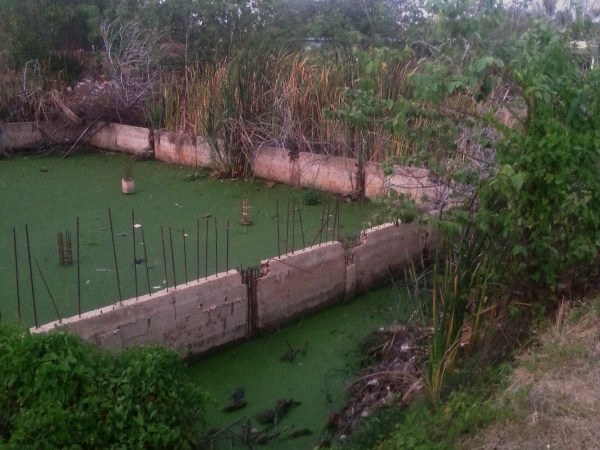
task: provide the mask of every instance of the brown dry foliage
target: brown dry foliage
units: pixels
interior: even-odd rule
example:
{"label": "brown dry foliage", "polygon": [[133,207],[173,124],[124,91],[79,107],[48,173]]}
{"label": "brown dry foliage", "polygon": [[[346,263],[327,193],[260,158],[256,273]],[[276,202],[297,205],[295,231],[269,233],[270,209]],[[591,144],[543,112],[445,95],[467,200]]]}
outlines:
{"label": "brown dry foliage", "polygon": [[539,338],[536,345],[519,357],[508,387],[497,400],[503,404],[509,418],[503,423],[497,423],[461,444],[464,449],[517,449],[521,450],[536,449],[597,449],[600,445],[600,298],[571,311],[565,304],[560,306],[555,320]]}

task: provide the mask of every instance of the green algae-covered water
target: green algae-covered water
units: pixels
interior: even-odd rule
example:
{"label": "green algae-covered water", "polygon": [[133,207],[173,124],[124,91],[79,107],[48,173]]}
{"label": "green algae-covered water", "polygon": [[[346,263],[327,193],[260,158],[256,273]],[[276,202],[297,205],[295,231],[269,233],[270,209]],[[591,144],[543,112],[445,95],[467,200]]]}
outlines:
{"label": "green algae-covered water", "polygon": [[[67,158],[49,157],[32,154],[18,154],[0,162],[0,308],[3,321],[18,321],[17,299],[20,303],[22,321],[30,326],[34,323],[30,274],[33,274],[38,324],[57,319],[52,302],[53,297],[62,318],[77,314],[76,219],[80,221],[81,309],[85,311],[115,303],[119,297],[108,211],[111,210],[121,294],[122,299],[134,297],[136,274],[138,295],[170,286],[175,278],[178,284],[228,268],[252,266],[287,249],[298,249],[317,240],[324,210],[330,212],[329,239],[333,231],[333,211],[338,199],[323,194],[321,203],[310,207],[301,203],[306,190],[268,184],[259,180],[216,180],[207,174],[193,181],[185,181],[196,169],[165,164],[155,161],[133,161],[136,194],[124,196],[120,191],[121,176],[127,156],[115,153],[80,152]],[[340,203],[340,235],[347,236],[358,233],[368,220],[374,208],[370,203]],[[71,233],[74,265],[64,267],[59,264],[57,232]],[[240,226],[240,207],[243,200],[249,200],[252,226]],[[136,260],[145,259],[148,265],[148,280],[145,264],[133,265],[132,211],[136,223],[143,226],[135,229]],[[25,230],[28,226],[33,268],[30,273]],[[13,229],[17,239],[17,265],[14,258]],[[277,203],[279,207],[279,246],[277,236]],[[229,252],[225,245],[229,233]]]}
{"label": "green algae-covered water", "polygon": [[[190,369],[191,376],[210,396],[207,408],[208,426],[214,430],[226,430],[220,433],[214,443],[216,449],[251,448],[241,442],[244,427],[250,422],[250,427],[262,430],[266,427],[259,424],[256,415],[274,406],[280,398],[301,403],[292,407],[276,426],[268,428],[267,435],[277,435],[265,445],[256,448],[310,450],[323,439],[330,438],[326,426],[329,412],[340,409],[347,400],[347,385],[355,378],[360,356],[357,348],[368,334],[395,321],[401,321],[408,316],[408,304],[401,292],[390,287],[379,289],[252,341],[224,351],[210,358],[193,364]],[[223,412],[222,408],[229,403],[231,394],[243,388],[247,405],[236,412]],[[295,349],[306,349],[306,354],[300,354],[291,362],[281,361],[281,357],[289,350],[289,346]],[[289,437],[296,432],[303,436],[295,438]]]}

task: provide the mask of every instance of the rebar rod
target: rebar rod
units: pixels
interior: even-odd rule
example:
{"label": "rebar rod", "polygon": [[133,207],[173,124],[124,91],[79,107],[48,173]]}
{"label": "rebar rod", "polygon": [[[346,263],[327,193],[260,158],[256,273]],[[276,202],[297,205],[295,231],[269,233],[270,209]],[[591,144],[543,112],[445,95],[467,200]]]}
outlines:
{"label": "rebar rod", "polygon": [[77,300],[78,316],[81,317],[81,273],[80,268],[81,270],[80,261],[80,220],[78,216],[76,220],[77,256]]}
{"label": "rebar rod", "polygon": [[17,300],[17,310],[19,322],[21,321],[21,310],[20,293],[19,280],[18,261],[17,242],[16,233],[16,229],[17,228],[13,227],[13,237],[14,249],[15,271],[16,288]]}
{"label": "rebar rod", "polygon": [[168,273],[167,264],[166,253],[164,237],[164,231],[162,225],[161,227],[161,239],[162,243],[163,261],[165,280],[166,288],[168,293],[169,286],[168,279]]}
{"label": "rebar rod", "polygon": [[172,230],[170,226],[169,228],[169,238],[170,242],[171,258],[173,274],[174,287],[176,290],[177,286],[176,275],[175,265],[174,246],[173,248]]}
{"label": "rebar rod", "polygon": [[280,240],[280,227],[279,206],[279,200],[277,197],[276,202],[276,216],[277,236],[277,241],[278,257],[281,257]]}
{"label": "rebar rod", "polygon": [[119,275],[117,258],[115,242],[114,237],[114,232],[113,225],[112,216],[110,208],[108,209],[109,217],[109,221],[111,234],[113,253],[115,266],[115,270],[117,283],[119,301],[122,306],[122,296],[121,292],[120,279]]}
{"label": "rebar rod", "polygon": [[134,211],[132,208],[131,215],[132,224],[131,227],[132,233],[133,255],[133,264],[134,280],[134,284],[135,288],[134,289],[136,301],[138,298],[138,289],[137,266],[137,262],[138,264],[136,251],[135,228],[135,220]]}
{"label": "rebar rod", "polygon": [[184,257],[184,265],[185,283],[187,286],[188,282],[187,261],[186,239],[185,228],[182,228],[183,247]]}
{"label": "rebar rod", "polygon": [[142,226],[141,230],[142,236],[142,244],[144,251],[145,270],[147,283],[148,295],[150,296],[152,295],[149,277],[148,259],[146,245],[144,228]]}
{"label": "rebar rod", "polygon": [[59,320],[59,323],[62,323],[62,317],[59,311],[53,296],[52,295],[50,290],[37,259],[33,259],[36,265],[43,283],[50,298],[54,309],[58,320]]}
{"label": "rebar rod", "polygon": [[28,258],[29,268],[30,280],[32,296],[32,300],[34,319],[35,328],[38,328],[37,310],[36,306],[35,293],[33,275],[31,256],[30,242],[29,237],[28,227],[26,224],[25,228],[26,232],[26,238]]}

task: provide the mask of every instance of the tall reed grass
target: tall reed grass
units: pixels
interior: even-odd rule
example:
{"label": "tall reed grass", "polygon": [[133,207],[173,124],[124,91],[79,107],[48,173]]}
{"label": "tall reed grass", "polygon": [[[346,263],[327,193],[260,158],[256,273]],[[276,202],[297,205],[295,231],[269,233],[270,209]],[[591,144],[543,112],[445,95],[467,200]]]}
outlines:
{"label": "tall reed grass", "polygon": [[[337,156],[356,157],[358,150],[366,150],[366,161],[382,161],[391,156],[409,160],[423,149],[409,134],[394,133],[380,123],[374,123],[370,128],[358,130],[350,124],[327,113],[347,107],[345,91],[354,89],[364,70],[359,61],[310,57],[297,53],[266,56],[245,52],[234,56],[215,65],[188,67],[183,75],[169,75],[162,80],[162,87],[150,111],[156,113],[156,103],[160,104],[161,126],[173,131],[206,136],[211,143],[214,157],[226,172],[245,171],[253,149],[267,145],[283,146],[293,151],[306,151]],[[382,99],[396,100],[407,92],[406,78],[414,62],[405,60],[388,63],[377,81],[376,95]],[[430,121],[421,117],[409,118],[407,127],[414,130],[430,127]]]}
{"label": "tall reed grass", "polygon": [[[424,379],[432,404],[437,405],[448,375],[454,370],[459,355],[469,355],[476,347],[477,342],[484,334],[485,316],[494,312],[494,307],[488,304],[488,296],[492,271],[492,255],[488,252],[485,237],[468,225],[456,235],[443,242],[436,254],[429,283],[411,293],[417,296],[421,306],[420,313],[423,321],[430,324],[431,330],[428,358],[424,372]],[[417,272],[414,267],[410,270],[414,287],[423,277],[417,279]]]}

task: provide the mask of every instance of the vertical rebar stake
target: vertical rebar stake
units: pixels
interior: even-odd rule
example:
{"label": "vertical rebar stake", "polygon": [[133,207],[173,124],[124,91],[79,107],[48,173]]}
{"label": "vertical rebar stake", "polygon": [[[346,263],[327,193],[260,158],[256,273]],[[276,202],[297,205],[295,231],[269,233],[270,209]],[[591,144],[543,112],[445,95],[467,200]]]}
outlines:
{"label": "vertical rebar stake", "polygon": [[77,255],[77,296],[78,316],[81,317],[81,288],[80,265],[80,221],[78,216],[76,220]]}
{"label": "vertical rebar stake", "polygon": [[175,267],[175,263],[174,250],[172,236],[172,230],[170,226],[169,228],[169,235],[170,245],[172,264],[174,286],[175,290],[177,287],[176,274]]}
{"label": "vertical rebar stake", "polygon": [[208,277],[208,241],[209,223],[209,219],[207,216],[206,220],[206,224],[205,243],[205,279],[209,278]]}
{"label": "vertical rebar stake", "polygon": [[15,270],[16,282],[17,304],[17,310],[19,322],[21,322],[21,310],[20,295],[19,280],[18,261],[17,244],[16,233],[16,229],[17,228],[13,227],[13,234],[14,250]]}
{"label": "vertical rebar stake", "polygon": [[276,215],[277,235],[277,240],[278,258],[281,257],[280,240],[280,226],[279,205],[279,200],[277,197],[276,202]]}
{"label": "vertical rebar stake", "polygon": [[337,229],[338,241],[342,240],[341,239],[340,234],[341,220],[339,203],[339,199],[338,197],[337,218]]}
{"label": "vertical rebar stake", "polygon": [[59,323],[62,323],[62,317],[59,311],[53,296],[52,295],[48,285],[37,260],[38,259],[34,259],[34,261],[39,272],[41,278],[48,294],[51,300],[51,302],[55,311]]}
{"label": "vertical rebar stake", "polygon": [[226,225],[226,272],[229,272],[229,220],[227,220]]}
{"label": "vertical rebar stake", "polygon": [[138,298],[138,288],[137,267],[137,263],[138,263],[136,251],[135,229],[135,222],[134,211],[132,208],[131,215],[132,224],[131,227],[132,233],[133,255],[134,281],[135,291],[135,295],[136,301]]}
{"label": "vertical rebar stake", "polygon": [[112,216],[110,208],[108,210],[111,235],[113,252],[115,266],[115,270],[117,283],[118,293],[120,305],[122,305],[122,298],[119,275],[117,258],[113,227]]}
{"label": "vertical rebar stake", "polygon": [[296,207],[295,200],[293,200],[292,203],[292,242],[291,249],[293,255],[295,248],[295,211]]}
{"label": "vertical rebar stake", "polygon": [[197,221],[197,246],[196,251],[197,249],[197,275],[196,280],[200,280],[200,222],[198,218]]}
{"label": "vertical rebar stake", "polygon": [[30,243],[28,230],[28,226],[26,224],[25,228],[26,232],[26,237],[28,257],[29,268],[31,288],[34,319],[35,328],[38,328],[37,311],[36,306],[35,295],[33,275],[31,256]]}
{"label": "vertical rebar stake", "polygon": [[215,241],[215,275],[218,276],[218,235],[217,224],[217,220],[216,215],[214,219]]}
{"label": "vertical rebar stake", "polygon": [[323,229],[325,225],[325,220],[326,206],[327,205],[323,204],[323,209],[321,217],[321,226],[319,232],[319,246],[321,245],[322,239]]}
{"label": "vertical rebar stake", "polygon": [[330,210],[330,201],[328,198],[327,205],[326,213],[325,232],[325,243],[329,242],[328,241],[329,222]]}
{"label": "vertical rebar stake", "polygon": [[163,261],[165,279],[166,289],[168,293],[169,288],[168,277],[168,271],[167,266],[166,253],[164,237],[164,231],[162,225],[161,228],[161,239],[162,243]]}
{"label": "vertical rebar stake", "polygon": [[145,241],[145,234],[143,226],[141,227],[142,239],[142,244],[144,251],[145,270],[146,274],[147,283],[148,295],[150,296],[152,295],[151,290],[149,278],[148,261],[146,246]]}
{"label": "vertical rebar stake", "polygon": [[336,203],[336,208],[334,209],[333,216],[333,225],[332,230],[333,228],[332,235],[332,241],[335,241],[336,228],[337,222],[337,218],[338,214],[337,213],[339,205],[339,203]]}
{"label": "vertical rebar stake", "polygon": [[285,254],[289,253],[288,252],[289,231],[289,213],[290,207],[289,200],[287,204],[286,217],[286,231],[285,250]]}
{"label": "vertical rebar stake", "polygon": [[188,282],[187,261],[186,239],[185,228],[182,228],[183,245],[184,259],[184,265],[185,283],[187,286]]}
{"label": "vertical rebar stake", "polygon": [[301,212],[301,208],[298,208],[298,213],[299,217],[300,225],[302,240],[302,247],[303,249],[306,248],[304,231],[303,226],[303,224]]}

